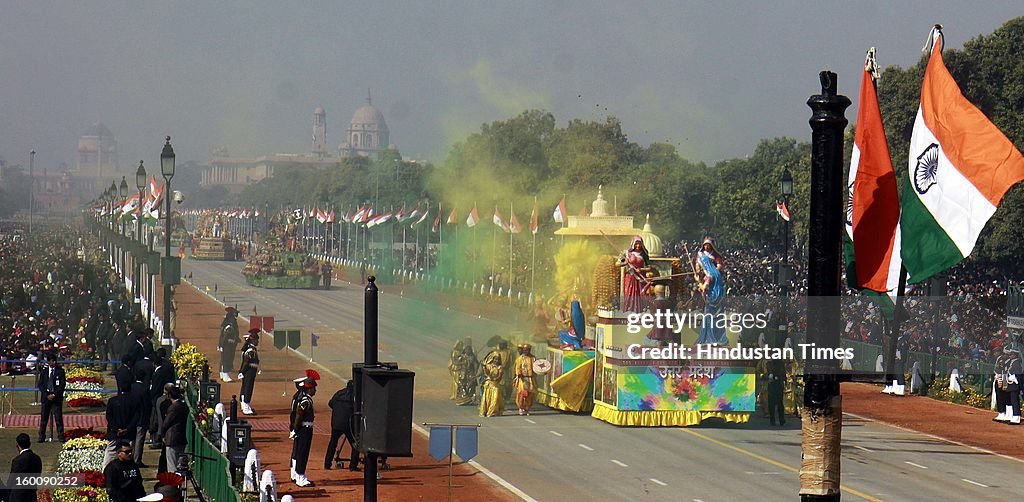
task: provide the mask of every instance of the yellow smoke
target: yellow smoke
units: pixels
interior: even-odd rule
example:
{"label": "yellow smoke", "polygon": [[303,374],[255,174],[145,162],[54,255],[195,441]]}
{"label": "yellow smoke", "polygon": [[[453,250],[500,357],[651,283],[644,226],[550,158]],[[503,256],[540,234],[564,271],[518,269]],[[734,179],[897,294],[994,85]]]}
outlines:
{"label": "yellow smoke", "polygon": [[592,290],[591,280],[593,271],[602,253],[602,248],[587,240],[574,240],[564,244],[554,256],[555,266],[555,282],[558,293],[552,300],[561,304],[567,304],[574,299],[579,299],[586,313]]}

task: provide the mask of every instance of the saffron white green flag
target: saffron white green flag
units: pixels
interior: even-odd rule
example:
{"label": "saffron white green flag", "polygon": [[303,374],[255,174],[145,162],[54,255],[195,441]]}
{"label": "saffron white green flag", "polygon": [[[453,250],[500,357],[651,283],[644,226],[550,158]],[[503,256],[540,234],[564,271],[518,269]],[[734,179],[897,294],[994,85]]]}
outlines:
{"label": "saffron white green flag", "polygon": [[941,55],[942,41],[941,27],[936,25],[930,38],[931,51],[922,86],[920,106],[914,126],[909,153],[909,168],[901,195],[903,240],[901,254],[911,282],[919,283],[951,267],[970,255],[983,228],[1001,202],[1004,195],[1012,186],[1024,178],[1024,158],[1004,134],[980,111],[965,98],[945,66]]}

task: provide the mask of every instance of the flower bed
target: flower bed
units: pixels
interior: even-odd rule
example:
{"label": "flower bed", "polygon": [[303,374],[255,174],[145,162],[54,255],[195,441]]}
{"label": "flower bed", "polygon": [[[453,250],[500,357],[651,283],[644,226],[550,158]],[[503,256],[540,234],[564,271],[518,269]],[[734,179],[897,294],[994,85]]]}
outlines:
{"label": "flower bed", "polygon": [[68,406],[73,408],[94,407],[101,407],[105,406],[105,402],[99,398],[91,396],[80,396],[75,398],[69,399],[67,401]]}
{"label": "flower bed", "polygon": [[103,467],[104,454],[108,441],[88,436],[78,437],[65,442],[58,456],[56,472],[60,474],[69,474],[84,471],[94,471],[101,472]]}
{"label": "flower bed", "polygon": [[106,381],[102,373],[97,371],[78,366],[70,368],[66,373],[67,383],[73,383],[79,381],[85,381],[102,384]]}
{"label": "flower bed", "polygon": [[88,428],[75,428],[65,431],[64,436],[65,441],[82,437],[92,437],[98,439],[105,439],[106,434],[102,431],[97,431],[90,427]]}
{"label": "flower bed", "polygon": [[204,366],[208,363],[208,359],[199,350],[195,345],[188,343],[183,343],[176,348],[172,354],[171,361],[178,374],[181,379],[191,382],[197,381],[201,378]]}
{"label": "flower bed", "polygon": [[97,391],[103,390],[102,384],[91,382],[77,382],[68,384],[65,396],[66,401],[70,407],[91,406],[103,406],[105,402],[103,399],[103,394]]}
{"label": "flower bed", "polygon": [[60,488],[53,491],[51,499],[55,502],[110,502],[109,495],[105,489],[94,487],[82,487],[80,488]]}

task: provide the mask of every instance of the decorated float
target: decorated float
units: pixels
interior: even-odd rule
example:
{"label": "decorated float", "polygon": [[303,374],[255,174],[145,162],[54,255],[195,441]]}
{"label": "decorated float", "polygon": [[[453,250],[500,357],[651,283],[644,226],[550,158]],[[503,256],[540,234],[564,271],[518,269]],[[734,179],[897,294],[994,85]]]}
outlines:
{"label": "decorated float", "polygon": [[[595,247],[621,254],[600,254],[596,261],[569,259],[566,267],[576,267],[565,277],[574,277],[572,286],[559,294],[558,335],[549,337],[547,352],[539,351],[550,369],[538,378],[537,402],[562,411],[590,413],[593,417],[619,426],[690,426],[711,418],[732,422],[746,422],[755,408],[756,361],[706,358],[695,352],[668,353],[646,351],[642,348],[693,347],[702,336],[699,319],[706,296],[692,294],[693,279],[703,277],[691,261],[662,256],[661,240],[652,231],[649,219],[641,230],[633,228],[633,217],[609,215],[600,189],[589,216],[568,217],[567,225],[555,232],[566,237],[565,249]],[[681,330],[669,330],[635,325],[637,313],[667,310],[687,321]],[[738,332],[724,332],[712,343],[723,347],[737,342]]]}
{"label": "decorated float", "polygon": [[320,266],[315,259],[305,253],[296,251],[294,241],[295,225],[282,216],[271,222],[266,239],[256,252],[249,255],[242,272],[248,285],[270,289],[314,289],[320,284],[321,276]]}
{"label": "decorated float", "polygon": [[216,211],[211,211],[202,215],[197,224],[194,236],[195,244],[192,254],[192,259],[203,260],[234,261],[236,256],[230,234],[227,230],[227,218]]}

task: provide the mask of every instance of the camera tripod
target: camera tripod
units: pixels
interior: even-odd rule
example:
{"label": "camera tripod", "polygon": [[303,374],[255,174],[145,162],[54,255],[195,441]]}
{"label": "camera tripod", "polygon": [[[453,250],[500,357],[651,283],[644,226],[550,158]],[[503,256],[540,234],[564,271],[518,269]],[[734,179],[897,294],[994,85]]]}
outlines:
{"label": "camera tripod", "polygon": [[185,478],[185,482],[182,487],[182,500],[187,500],[187,486],[189,482],[191,484],[196,496],[200,502],[207,502],[206,498],[199,486],[190,467],[191,463],[190,457],[186,454],[181,457],[176,468],[176,472]]}

